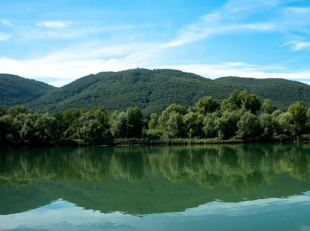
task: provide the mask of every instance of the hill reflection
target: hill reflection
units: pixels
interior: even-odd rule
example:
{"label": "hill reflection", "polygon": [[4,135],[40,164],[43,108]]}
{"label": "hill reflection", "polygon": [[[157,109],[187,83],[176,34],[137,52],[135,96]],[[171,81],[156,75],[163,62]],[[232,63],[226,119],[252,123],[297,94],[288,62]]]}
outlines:
{"label": "hill reflection", "polygon": [[264,144],[232,145],[153,147],[99,147],[77,148],[25,149],[13,149],[2,152],[0,156],[0,196],[5,199],[0,202],[0,213],[4,214],[31,209],[61,198],[89,209],[94,209],[103,212],[122,211],[134,214],[144,214],[169,211],[181,211],[213,200],[236,201],[241,201],[245,198],[249,199],[287,196],[300,193],[309,190],[310,152],[310,144],[284,144],[280,145]]}

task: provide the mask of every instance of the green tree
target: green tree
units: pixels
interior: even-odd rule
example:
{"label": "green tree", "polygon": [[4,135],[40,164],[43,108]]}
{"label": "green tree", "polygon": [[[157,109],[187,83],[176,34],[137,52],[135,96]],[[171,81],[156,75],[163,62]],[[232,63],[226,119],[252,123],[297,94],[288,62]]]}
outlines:
{"label": "green tree", "polygon": [[40,142],[43,142],[47,144],[51,144],[52,141],[55,141],[60,138],[57,136],[58,124],[56,118],[47,114],[42,114],[44,115],[39,116],[36,121],[34,126],[36,131],[35,134],[38,138]]}
{"label": "green tree", "polygon": [[221,139],[227,139],[232,137],[236,135],[237,129],[238,131],[237,122],[238,122],[240,117],[238,111],[225,111],[222,116],[216,120],[216,127],[218,131],[218,137]]}
{"label": "green tree", "polygon": [[266,113],[262,113],[259,117],[259,124],[263,134],[262,135],[264,138],[269,139],[272,137],[276,128],[276,122],[274,117],[270,114]]}
{"label": "green tree", "polygon": [[158,120],[159,120],[159,125],[160,127],[164,132],[168,130],[168,126],[167,123],[169,119],[171,114],[173,113],[177,113],[181,116],[185,115],[187,113],[187,109],[184,107],[180,105],[173,104],[168,107],[167,108],[167,109],[163,111],[161,116],[160,116]]}
{"label": "green tree", "polygon": [[6,114],[7,112],[8,111],[4,108],[0,106],[0,117]]}
{"label": "green tree", "polygon": [[128,138],[139,137],[141,137],[142,133],[143,123],[144,125],[143,119],[142,121],[143,117],[142,114],[138,107],[134,107],[134,108],[131,107],[127,109],[126,114],[126,118],[127,136]]}
{"label": "green tree", "polygon": [[215,112],[216,113],[209,113],[204,117],[203,122],[203,127],[204,135],[209,138],[216,137],[218,131],[216,127],[216,121],[219,117],[219,114]]}
{"label": "green tree", "polygon": [[220,107],[220,106],[219,102],[211,97],[207,96],[198,100],[198,101],[195,105],[195,109],[199,114],[206,115],[208,113],[212,113],[219,109]]}
{"label": "green tree", "polygon": [[155,129],[157,125],[157,114],[156,113],[152,113],[150,116],[150,120],[148,124],[148,128],[151,129]]}
{"label": "green tree", "polygon": [[284,134],[288,136],[296,135],[295,134],[295,129],[296,131],[294,124],[294,120],[293,115],[289,112],[284,112],[286,113],[281,113],[277,118],[278,126],[279,124],[277,131],[278,134]]}
{"label": "green tree", "polygon": [[304,130],[307,120],[307,109],[304,104],[303,102],[299,101],[289,106],[288,111],[288,112],[292,114],[294,123],[295,124],[296,134],[301,134]]}
{"label": "green tree", "polygon": [[126,137],[127,133],[126,120],[126,113],[124,112],[118,112],[116,111],[112,113],[112,114],[109,121],[111,134],[116,138],[122,138]]}
{"label": "green tree", "polygon": [[191,137],[189,138],[196,137],[201,137],[202,133],[202,115],[201,117],[198,113],[190,112],[185,115],[184,114],[183,121],[184,127],[187,137]]}
{"label": "green tree", "polygon": [[262,105],[263,109],[264,109],[264,113],[271,114],[278,109],[277,108],[277,107],[271,103],[270,99],[266,99],[266,101],[265,99]]}
{"label": "green tree", "polygon": [[13,118],[14,118],[19,114],[25,113],[25,114],[29,113],[29,110],[24,106],[15,106],[11,108],[7,111],[7,114],[11,116]]}
{"label": "green tree", "polygon": [[12,117],[9,115],[4,115],[0,117],[0,147],[5,147],[9,145],[10,143],[8,136],[10,135],[12,127],[13,121]]}
{"label": "green tree", "polygon": [[239,110],[243,108],[247,111],[251,111],[252,114],[256,114],[256,112],[260,110],[261,103],[260,103],[259,99],[255,94],[251,94],[246,91],[242,91],[234,90],[231,94],[229,98],[222,101],[221,107],[223,111],[229,110],[227,111]]}
{"label": "green tree", "polygon": [[244,140],[252,140],[255,138],[259,128],[259,123],[256,115],[251,114],[253,113],[247,112],[244,114],[243,114],[237,124],[238,130],[237,132],[238,136]]}
{"label": "green tree", "polygon": [[167,122],[167,129],[166,133],[169,138],[177,138],[184,137],[184,129],[183,116],[176,112],[171,112],[171,113]]}
{"label": "green tree", "polygon": [[95,115],[91,112],[86,112],[80,117],[79,121],[80,125],[78,129],[79,138],[80,143],[88,145],[91,144],[103,144],[104,142],[104,133],[105,129],[104,126]]}

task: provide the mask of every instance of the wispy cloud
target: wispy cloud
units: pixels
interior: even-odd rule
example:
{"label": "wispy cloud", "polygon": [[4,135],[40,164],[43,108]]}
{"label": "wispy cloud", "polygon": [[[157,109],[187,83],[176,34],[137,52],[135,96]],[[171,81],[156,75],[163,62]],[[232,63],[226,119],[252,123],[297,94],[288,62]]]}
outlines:
{"label": "wispy cloud", "polygon": [[245,77],[264,78],[274,78],[293,79],[297,79],[302,82],[307,83],[309,82],[310,73],[310,69],[298,70],[290,70],[282,66],[263,66],[253,65],[245,63],[239,62],[229,62],[225,63],[220,63],[211,65],[209,64],[180,65],[169,66],[165,66],[164,68],[168,68],[177,69],[198,74],[205,77],[213,79],[220,77],[231,76]]}
{"label": "wispy cloud", "polygon": [[73,23],[74,22],[66,21],[44,21],[37,23],[37,26],[40,26],[50,28],[63,28],[67,27]]}
{"label": "wispy cloud", "polygon": [[300,41],[291,41],[289,42],[284,44],[284,46],[291,46],[292,50],[294,51],[298,51],[304,49],[310,50],[310,42]]}
{"label": "wispy cloud", "polygon": [[5,25],[10,26],[13,24],[8,21],[9,20],[4,19],[1,19],[0,22]]}
{"label": "wispy cloud", "polygon": [[260,8],[264,8],[264,10],[274,7],[278,1],[273,1],[272,0],[273,4],[266,2],[268,1],[260,0],[253,2],[246,1],[240,0],[232,0],[218,10],[209,14],[204,15],[197,21],[193,23],[186,26],[185,28],[181,29],[178,35],[175,39],[165,45],[168,47],[180,46],[203,39],[210,37],[212,35],[229,33],[236,32],[263,31],[274,31],[277,27],[276,23],[269,21],[261,21],[249,23],[249,21],[245,19]]}

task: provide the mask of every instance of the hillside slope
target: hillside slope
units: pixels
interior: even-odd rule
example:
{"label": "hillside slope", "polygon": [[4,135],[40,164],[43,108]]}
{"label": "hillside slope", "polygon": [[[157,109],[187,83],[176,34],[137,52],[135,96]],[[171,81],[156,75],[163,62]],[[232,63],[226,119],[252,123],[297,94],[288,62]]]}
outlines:
{"label": "hillside slope", "polygon": [[8,108],[12,107],[16,105],[22,105],[34,100],[43,95],[49,91],[55,88],[55,87],[39,81],[24,78],[19,76],[7,74],[0,74],[0,106]]}
{"label": "hillside slope", "polygon": [[[95,106],[101,107],[110,112],[114,110],[125,110],[129,107],[138,106],[141,110],[145,117],[151,113],[155,112],[160,114],[166,107],[173,103],[180,104],[187,107],[195,104],[198,100],[204,96],[210,96],[220,101],[228,97],[233,90],[246,90],[259,96],[262,101],[267,98],[271,100],[281,109],[286,110],[289,105],[300,100],[304,102],[308,108],[310,105],[310,86],[299,82],[281,79],[260,79],[233,77],[224,77],[213,80],[202,77],[197,75],[176,70],[162,69],[158,70],[136,69],[117,72],[102,72],[95,75],[89,75],[76,80],[71,83],[59,88],[55,88],[45,84],[37,88],[44,91],[44,87],[48,86],[47,93],[41,92],[41,97],[28,98],[24,96],[22,101],[18,101],[18,104],[24,104],[29,108],[42,113],[47,112],[52,113],[67,110],[65,109],[82,108],[89,109]],[[16,77],[19,81],[20,90],[16,90],[16,95],[23,93],[22,82],[24,79],[20,77]],[[13,99],[0,96],[2,103]],[[8,107],[8,103],[2,105]]]}
{"label": "hillside slope", "polygon": [[108,111],[119,110],[125,110],[129,107],[139,106],[145,116],[155,112],[160,113],[168,106],[173,103],[181,104],[185,106],[189,106],[195,103],[205,95],[209,95],[221,100],[227,97],[233,89],[232,85],[223,87],[223,84],[202,77],[194,74],[173,70],[156,70],[137,69],[118,72],[104,72],[94,75],[90,75],[79,79],[67,85],[49,92],[45,95],[27,105],[28,107],[40,112],[54,112],[61,111],[72,108],[90,108],[94,106],[102,107]]}
{"label": "hillside slope", "polygon": [[223,77],[213,80],[219,83],[227,84],[234,87],[236,89],[242,90],[246,90],[249,92],[257,94],[261,98],[268,98],[272,100],[277,106],[283,109],[287,107],[291,104],[295,102],[300,100],[304,102],[309,108],[310,104],[310,86],[306,84],[295,81],[293,81],[282,79],[256,79],[252,78],[230,77]]}

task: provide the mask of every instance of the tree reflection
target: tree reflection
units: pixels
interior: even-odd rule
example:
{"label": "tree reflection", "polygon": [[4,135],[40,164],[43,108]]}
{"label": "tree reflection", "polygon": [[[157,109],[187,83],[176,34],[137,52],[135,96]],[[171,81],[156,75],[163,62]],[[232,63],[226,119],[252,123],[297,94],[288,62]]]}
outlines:
{"label": "tree reflection", "polygon": [[208,189],[221,185],[228,186],[236,192],[249,192],[259,188],[262,183],[272,184],[274,177],[287,172],[294,178],[303,181],[310,170],[309,144],[281,144],[277,145],[267,144],[250,145],[226,145],[192,146],[154,147],[104,147],[70,148],[32,149],[21,149],[3,150],[0,156],[0,186],[7,184],[18,186],[23,186],[30,182],[40,179],[55,179],[63,181],[79,182],[84,181],[97,183],[104,181],[109,178],[124,179],[137,183],[144,177],[146,171],[150,171],[153,175],[161,174],[171,182],[177,183],[191,180]]}

